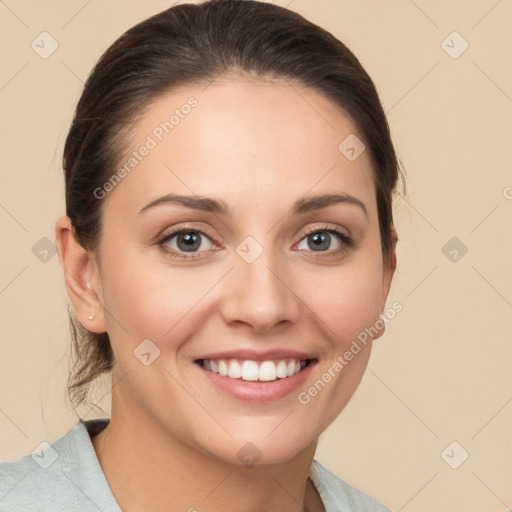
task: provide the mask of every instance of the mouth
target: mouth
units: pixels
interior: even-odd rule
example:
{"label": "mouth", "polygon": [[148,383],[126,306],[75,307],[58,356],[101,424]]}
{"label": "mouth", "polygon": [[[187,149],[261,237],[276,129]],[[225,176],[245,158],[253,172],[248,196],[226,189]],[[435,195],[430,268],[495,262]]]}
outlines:
{"label": "mouth", "polygon": [[303,359],[290,357],[273,360],[258,361],[247,359],[238,359],[234,358],[226,359],[200,359],[193,361],[203,369],[207,371],[230,379],[254,383],[280,381],[291,378],[300,373],[317,362],[317,358]]}

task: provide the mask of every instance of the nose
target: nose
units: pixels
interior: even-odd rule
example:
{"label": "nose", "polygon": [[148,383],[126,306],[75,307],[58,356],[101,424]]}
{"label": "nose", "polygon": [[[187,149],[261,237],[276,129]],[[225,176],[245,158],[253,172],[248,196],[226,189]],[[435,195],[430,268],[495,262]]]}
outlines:
{"label": "nose", "polygon": [[233,271],[229,273],[227,287],[221,305],[221,314],[225,322],[232,325],[243,324],[250,326],[255,333],[264,333],[281,324],[295,323],[299,317],[300,305],[301,301],[289,278],[290,273],[285,267],[285,262],[277,266],[276,259],[271,256],[270,251],[264,251],[254,262],[248,263],[240,258],[236,263]]}

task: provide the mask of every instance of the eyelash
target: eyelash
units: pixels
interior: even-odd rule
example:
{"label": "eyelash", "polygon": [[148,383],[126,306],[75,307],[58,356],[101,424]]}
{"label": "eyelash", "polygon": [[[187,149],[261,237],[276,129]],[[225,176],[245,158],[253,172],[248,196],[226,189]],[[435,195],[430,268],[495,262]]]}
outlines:
{"label": "eyelash", "polygon": [[[199,233],[214,242],[211,236],[202,230],[197,228],[183,228],[165,235],[165,236],[158,241],[158,245],[164,250],[166,254],[173,258],[185,260],[194,260],[202,257],[201,252],[195,253],[181,253],[177,252],[173,249],[169,250],[169,248],[164,245],[170,240],[181,233]],[[329,226],[324,226],[309,228],[303,235],[299,242],[311,235],[317,233],[329,233],[337,236],[342,245],[340,248],[334,250],[324,251],[318,251],[319,255],[314,257],[322,258],[321,254],[337,254],[354,246],[354,240],[334,226],[327,225]],[[309,252],[316,252],[314,251],[306,251]]]}

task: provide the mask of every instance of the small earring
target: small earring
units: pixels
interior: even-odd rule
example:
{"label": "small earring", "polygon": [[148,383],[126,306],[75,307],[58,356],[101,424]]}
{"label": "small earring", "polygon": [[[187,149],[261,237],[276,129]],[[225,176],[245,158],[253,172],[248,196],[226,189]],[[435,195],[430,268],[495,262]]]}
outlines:
{"label": "small earring", "polygon": [[94,319],[94,315],[89,315],[88,318],[89,320],[93,320]]}

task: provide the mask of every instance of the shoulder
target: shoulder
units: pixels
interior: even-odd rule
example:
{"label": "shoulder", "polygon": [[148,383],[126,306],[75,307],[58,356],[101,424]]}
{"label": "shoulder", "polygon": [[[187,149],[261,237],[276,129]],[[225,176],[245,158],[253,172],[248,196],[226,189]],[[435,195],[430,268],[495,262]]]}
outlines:
{"label": "shoulder", "polygon": [[310,471],[310,475],[324,503],[327,512],[390,512],[390,510],[372,498],[356,488],[349,485],[324,467],[318,461],[313,460]]}
{"label": "shoulder", "polygon": [[[72,491],[68,483],[63,485],[72,463],[74,447],[73,438],[77,435],[74,428],[51,445],[46,443],[36,450],[17,461],[0,463],[0,511],[9,510],[42,510],[46,507],[50,510]],[[59,488],[61,492],[57,492]]]}
{"label": "shoulder", "polygon": [[109,507],[108,497],[103,486],[101,467],[95,455],[86,425],[82,420],[77,425],[51,444],[47,443],[42,444],[39,449],[14,462],[0,462],[0,512],[57,511],[78,511],[95,509],[102,501],[108,506],[100,509],[118,512],[118,508]]}

